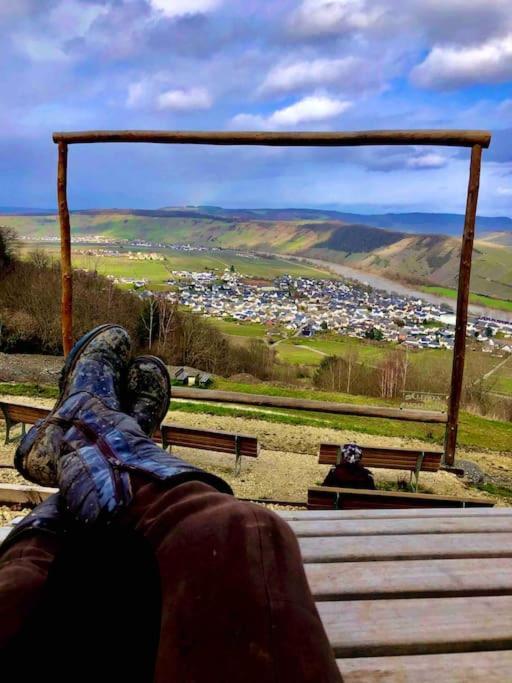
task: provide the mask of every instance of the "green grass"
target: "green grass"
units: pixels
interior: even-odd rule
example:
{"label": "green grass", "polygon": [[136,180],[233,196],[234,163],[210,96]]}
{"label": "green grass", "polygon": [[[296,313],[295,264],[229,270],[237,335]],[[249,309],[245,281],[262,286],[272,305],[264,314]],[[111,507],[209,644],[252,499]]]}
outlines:
{"label": "green grass", "polygon": [[[470,296],[470,302],[476,305],[481,305],[505,311],[512,311],[512,301],[503,299],[495,298],[479,294],[471,293]],[[455,299],[457,298],[457,290],[450,288],[439,286],[424,286],[420,288],[424,291]]]}
{"label": "green grass", "polygon": [[57,399],[59,394],[57,386],[18,383],[0,383],[0,394],[15,396],[46,398],[50,398]]}
{"label": "green grass", "polygon": [[[229,251],[209,252],[179,252],[168,249],[122,247],[126,251],[155,252],[164,256],[167,261],[131,260],[127,256],[91,256],[75,253],[85,248],[100,249],[109,246],[100,244],[88,245],[74,245],[73,264],[74,268],[97,269],[101,274],[140,279],[147,279],[152,283],[163,283],[170,277],[169,270],[198,272],[208,270],[215,270],[219,275],[223,273],[226,267],[234,266],[236,272],[243,276],[271,280],[281,275],[304,276],[319,279],[336,279],[327,271],[304,264],[292,262],[279,258],[269,258],[251,255],[241,256]],[[25,243],[22,252],[26,253],[37,246],[49,252],[56,259],[59,254],[57,245],[42,242],[29,244]]]}
{"label": "green grass", "polygon": [[[174,401],[171,405],[171,410],[215,415],[240,417],[248,420],[259,419],[274,423],[305,425],[358,432],[362,434],[383,435],[395,437],[417,439],[441,446],[444,438],[444,427],[440,425],[432,425],[379,418],[360,417],[351,415],[327,415],[322,413],[293,410],[260,408],[246,410],[241,408],[220,406],[207,403]],[[471,449],[511,452],[512,446],[512,423],[492,420],[462,412],[459,427],[459,446]],[[0,383],[0,393],[13,396],[29,396],[51,398],[56,398],[58,394],[58,387],[15,383]],[[263,389],[262,385],[238,385],[221,380],[216,386],[223,389],[240,390],[250,393],[261,393]],[[332,401],[333,395],[328,392],[312,392],[297,390],[284,390],[287,396],[291,394],[300,397],[315,397]],[[339,394],[337,399],[342,401],[372,405],[376,399]],[[282,395],[280,388],[264,385],[264,392],[270,395]]]}
{"label": "green grass", "polygon": [[485,482],[487,483],[478,484],[476,488],[492,495],[504,498],[512,499],[512,489],[501,485],[497,485],[489,482]]}
{"label": "green grass", "polygon": [[263,338],[266,333],[266,329],[265,325],[258,323],[253,323],[249,322],[245,323],[240,323],[212,317],[208,320],[225,334],[233,336],[237,336],[257,338]]}

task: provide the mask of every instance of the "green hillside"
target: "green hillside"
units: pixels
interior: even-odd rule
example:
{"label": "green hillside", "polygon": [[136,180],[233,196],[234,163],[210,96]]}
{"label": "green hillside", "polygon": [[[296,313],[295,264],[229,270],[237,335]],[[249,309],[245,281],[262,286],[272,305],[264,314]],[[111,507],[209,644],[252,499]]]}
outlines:
{"label": "green hillside", "polygon": [[[72,213],[72,226],[75,236],[101,235],[114,241],[121,240],[146,239],[152,242],[185,243],[200,246],[215,246],[227,249],[307,256],[348,265],[403,281],[432,286],[456,288],[460,248],[460,238],[436,234],[425,234],[378,228],[363,224],[347,223],[325,212],[294,210],[226,210],[216,207],[184,208],[153,211],[133,210],[112,210]],[[512,301],[512,247],[510,243],[510,232],[486,233],[475,245],[471,287],[474,294]],[[0,215],[0,224],[15,228],[20,235],[38,239],[58,235],[58,223],[55,215]],[[265,273],[251,271],[252,276]]]}

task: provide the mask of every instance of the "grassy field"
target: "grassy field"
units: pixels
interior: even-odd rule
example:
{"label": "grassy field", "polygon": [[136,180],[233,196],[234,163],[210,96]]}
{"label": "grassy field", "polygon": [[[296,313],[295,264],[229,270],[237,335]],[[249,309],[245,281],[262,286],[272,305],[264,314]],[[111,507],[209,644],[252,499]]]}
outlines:
{"label": "grassy field", "polygon": [[[487,296],[471,293],[470,298],[470,302],[476,305],[480,305],[495,308],[499,310],[512,311],[512,301],[508,300],[495,298]],[[421,289],[428,292],[451,298],[456,299],[457,295],[457,290],[450,288],[439,286],[423,286]]]}
{"label": "grassy field", "polygon": [[[430,425],[377,418],[360,417],[349,415],[343,416],[283,409],[249,408],[221,406],[209,403],[173,401],[171,410],[204,414],[241,417],[247,420],[258,419],[274,423],[327,427],[339,430],[348,430],[364,434],[417,439],[441,446],[444,438],[444,429],[442,425]],[[512,423],[493,420],[462,412],[460,420],[458,442],[461,447],[489,451],[512,452]],[[7,395],[47,397],[58,395],[56,387],[43,388],[32,385],[22,385],[2,384],[0,388],[0,393]],[[234,390],[236,386],[247,392],[286,395],[301,396],[302,392],[293,390],[271,389],[267,384],[258,386],[242,385],[221,381],[217,387]],[[337,399],[344,402],[361,403],[371,405],[377,400],[339,394]],[[332,399],[333,395],[326,391],[322,397]]]}
{"label": "grassy field", "polygon": [[258,323],[240,323],[232,321],[228,321],[223,319],[211,317],[209,321],[223,333],[232,336],[237,336],[253,338],[263,338],[266,333],[266,329],[265,325]]}
{"label": "grassy field", "polygon": [[[102,274],[148,280],[152,283],[162,283],[170,277],[169,270],[185,271],[196,271],[214,270],[222,274],[226,268],[234,267],[237,272],[244,276],[270,280],[284,274],[322,279],[335,277],[327,271],[304,264],[289,261],[279,258],[267,258],[262,256],[242,255],[230,251],[209,252],[183,252],[167,249],[158,250],[148,249],[152,252],[156,251],[165,257],[167,261],[131,260],[126,256],[92,256],[77,254],[75,251],[85,249],[86,245],[75,245],[73,252],[73,264],[75,268],[95,269]],[[59,257],[57,245],[45,243],[25,244],[23,246],[24,253],[36,247],[46,249],[54,259]],[[107,246],[94,244],[90,248],[103,248]],[[134,247],[131,251],[145,251]]]}

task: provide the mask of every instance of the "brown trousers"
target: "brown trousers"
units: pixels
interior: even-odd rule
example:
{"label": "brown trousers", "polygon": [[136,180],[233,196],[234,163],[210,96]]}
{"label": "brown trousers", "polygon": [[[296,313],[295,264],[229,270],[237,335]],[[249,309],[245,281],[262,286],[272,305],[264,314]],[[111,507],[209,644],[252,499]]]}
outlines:
{"label": "brown trousers", "polygon": [[138,480],[133,502],[112,528],[102,533],[75,535],[65,540],[39,535],[19,541],[0,557],[0,669],[4,674],[12,667],[19,680],[75,680],[197,683],[337,682],[342,681],[305,577],[297,542],[289,526],[268,509],[238,501],[198,481],[172,487]]}

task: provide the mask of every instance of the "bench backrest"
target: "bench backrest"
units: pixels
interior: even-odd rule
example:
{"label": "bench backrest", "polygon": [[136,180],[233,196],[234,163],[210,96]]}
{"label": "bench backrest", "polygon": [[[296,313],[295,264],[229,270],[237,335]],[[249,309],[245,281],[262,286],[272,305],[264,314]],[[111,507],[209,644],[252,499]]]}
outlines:
{"label": "bench backrest", "polygon": [[[213,451],[248,457],[257,457],[259,453],[259,445],[256,437],[225,432],[201,430],[174,425],[163,424],[160,431],[155,436],[155,440],[162,441],[165,445],[180,446]],[[13,422],[32,424],[48,415],[50,411],[49,409],[14,403],[0,402],[0,418],[4,414]]]}
{"label": "bench backrest", "polygon": [[45,418],[49,414],[50,410],[49,409],[27,405],[5,402],[1,401],[0,404],[0,417],[2,417],[1,412],[13,422],[21,422],[27,424],[34,424],[37,420]]}
{"label": "bench backrest", "polygon": [[316,486],[308,489],[308,509],[371,509],[404,508],[459,507],[494,507],[493,502],[472,498],[460,498],[443,496],[431,494],[423,494],[402,492],[380,491],[353,489],[333,487],[320,487]]}
{"label": "bench backrest", "polygon": [[178,446],[207,450],[248,457],[257,457],[259,453],[259,445],[256,437],[225,432],[200,430],[181,426],[163,424],[161,427],[161,439],[165,445]]}
{"label": "bench backrest", "polygon": [[[441,466],[442,451],[430,450],[423,451],[416,449],[404,449],[361,446],[363,454],[361,464],[366,467],[393,469],[404,470],[437,472]],[[327,444],[325,443],[320,445],[319,457],[318,464],[335,465],[337,460],[339,450],[342,446],[335,444]]]}

